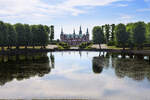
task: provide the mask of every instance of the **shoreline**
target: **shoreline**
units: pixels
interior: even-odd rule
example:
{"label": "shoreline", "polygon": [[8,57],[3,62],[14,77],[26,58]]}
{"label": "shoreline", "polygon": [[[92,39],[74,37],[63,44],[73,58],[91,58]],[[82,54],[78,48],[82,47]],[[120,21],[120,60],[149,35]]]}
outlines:
{"label": "shoreline", "polygon": [[127,50],[122,50],[118,49],[120,50],[114,49],[59,49],[55,48],[53,49],[49,49],[45,48],[47,49],[18,49],[20,50],[15,49],[4,51],[0,51],[0,55],[10,55],[25,54],[35,53],[50,52],[64,52],[73,51],[77,51],[81,52],[79,51],[83,52],[81,51],[85,52],[83,51],[96,52],[101,52],[116,53],[130,55],[137,55],[150,56],[150,50],[133,50],[125,49]]}

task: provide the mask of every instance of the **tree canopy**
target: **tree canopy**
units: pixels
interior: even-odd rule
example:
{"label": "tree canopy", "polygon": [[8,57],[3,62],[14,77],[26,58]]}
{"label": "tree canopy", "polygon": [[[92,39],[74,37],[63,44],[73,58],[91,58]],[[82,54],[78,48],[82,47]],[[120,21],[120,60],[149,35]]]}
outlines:
{"label": "tree canopy", "polygon": [[0,45],[2,48],[3,51],[4,47],[4,46],[8,46],[8,48],[12,48],[10,47],[15,46],[16,46],[18,50],[19,48],[19,46],[25,46],[26,49],[28,45],[29,46],[41,46],[42,48],[46,46],[48,43],[50,38],[49,37],[50,29],[51,27],[51,32],[53,35],[51,36],[50,34],[51,39],[54,39],[54,25],[52,28],[52,26],[50,27],[46,25],[31,25],[18,23],[13,25],[8,23],[4,23],[3,21],[0,21]]}
{"label": "tree canopy", "polygon": [[100,48],[101,48],[100,44],[104,43],[105,41],[104,33],[103,32],[102,27],[98,26],[95,26],[93,29],[92,33],[93,35],[93,42],[99,44]]}
{"label": "tree canopy", "polygon": [[[116,24],[110,24],[112,25],[107,24],[100,26],[96,26],[92,29],[94,30],[95,27],[102,27],[102,30],[104,34],[104,40],[106,40],[105,43],[110,46],[114,46],[112,45],[119,47],[128,47],[132,49],[135,47],[140,48],[142,48],[144,43],[144,46],[149,46],[150,44],[150,22],[146,24],[146,23],[139,21],[140,22],[130,23],[125,24],[127,25],[123,24],[119,24],[115,25]],[[94,34],[93,35],[93,42],[97,43],[99,43],[95,41],[99,41],[100,38]]]}
{"label": "tree canopy", "polygon": [[134,35],[133,33],[134,37],[135,38],[133,38],[135,43],[138,47],[142,46],[142,45],[144,42],[146,38],[145,35],[146,31],[146,27],[144,22],[138,22],[134,24],[133,31]]}
{"label": "tree canopy", "polygon": [[123,46],[124,49],[125,47],[126,42],[127,43],[129,35],[128,36],[128,32],[126,32],[126,26],[123,24],[118,24],[115,29],[116,40],[117,44]]}

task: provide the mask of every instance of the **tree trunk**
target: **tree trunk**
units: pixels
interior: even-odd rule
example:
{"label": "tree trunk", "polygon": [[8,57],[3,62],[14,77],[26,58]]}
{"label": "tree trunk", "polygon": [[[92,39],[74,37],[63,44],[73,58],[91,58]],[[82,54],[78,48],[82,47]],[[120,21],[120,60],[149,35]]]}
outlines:
{"label": "tree trunk", "polygon": [[125,50],[125,45],[123,43],[123,50]]}
{"label": "tree trunk", "polygon": [[33,44],[33,49],[35,49],[35,46]]}
{"label": "tree trunk", "polygon": [[44,46],[43,44],[44,50],[46,48],[45,44]]}
{"label": "tree trunk", "polygon": [[7,49],[10,49],[10,46],[8,45]]}
{"label": "tree trunk", "polygon": [[18,44],[16,47],[17,51],[19,48]]}
{"label": "tree trunk", "polygon": [[101,49],[101,44],[99,44],[99,48]]}
{"label": "tree trunk", "polygon": [[11,44],[10,49],[12,49],[12,45]]}
{"label": "tree trunk", "polygon": [[25,45],[25,49],[27,49],[27,45]]}

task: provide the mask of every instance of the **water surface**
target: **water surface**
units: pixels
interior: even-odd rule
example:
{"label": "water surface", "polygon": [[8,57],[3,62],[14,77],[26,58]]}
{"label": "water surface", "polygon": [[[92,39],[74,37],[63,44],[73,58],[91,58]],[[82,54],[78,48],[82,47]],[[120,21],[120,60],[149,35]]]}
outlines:
{"label": "water surface", "polygon": [[92,52],[49,52],[51,53],[43,54],[28,55],[6,56],[0,57],[0,98],[7,99],[11,98],[12,99],[23,99],[21,98],[27,99],[36,98],[40,99],[55,98],[57,99],[62,98],[71,98],[90,99],[113,100],[150,100],[150,66],[148,61],[143,59],[132,58],[128,57],[124,58],[120,56],[106,53]]}

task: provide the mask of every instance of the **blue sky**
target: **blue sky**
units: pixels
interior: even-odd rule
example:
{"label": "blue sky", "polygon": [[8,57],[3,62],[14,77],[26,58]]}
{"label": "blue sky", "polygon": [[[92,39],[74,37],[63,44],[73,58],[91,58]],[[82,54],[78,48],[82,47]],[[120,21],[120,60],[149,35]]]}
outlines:
{"label": "blue sky", "polygon": [[76,29],[76,33],[78,33],[80,24],[82,27],[84,33],[88,27],[91,35],[91,33],[93,26],[97,25],[117,23],[124,23],[140,21],[150,22],[150,0],[0,0],[0,20],[14,24],[20,22],[20,23],[35,24],[39,24],[54,25],[55,27],[55,39],[59,38],[60,32],[61,27],[63,27],[65,33],[72,33],[74,28]]}

